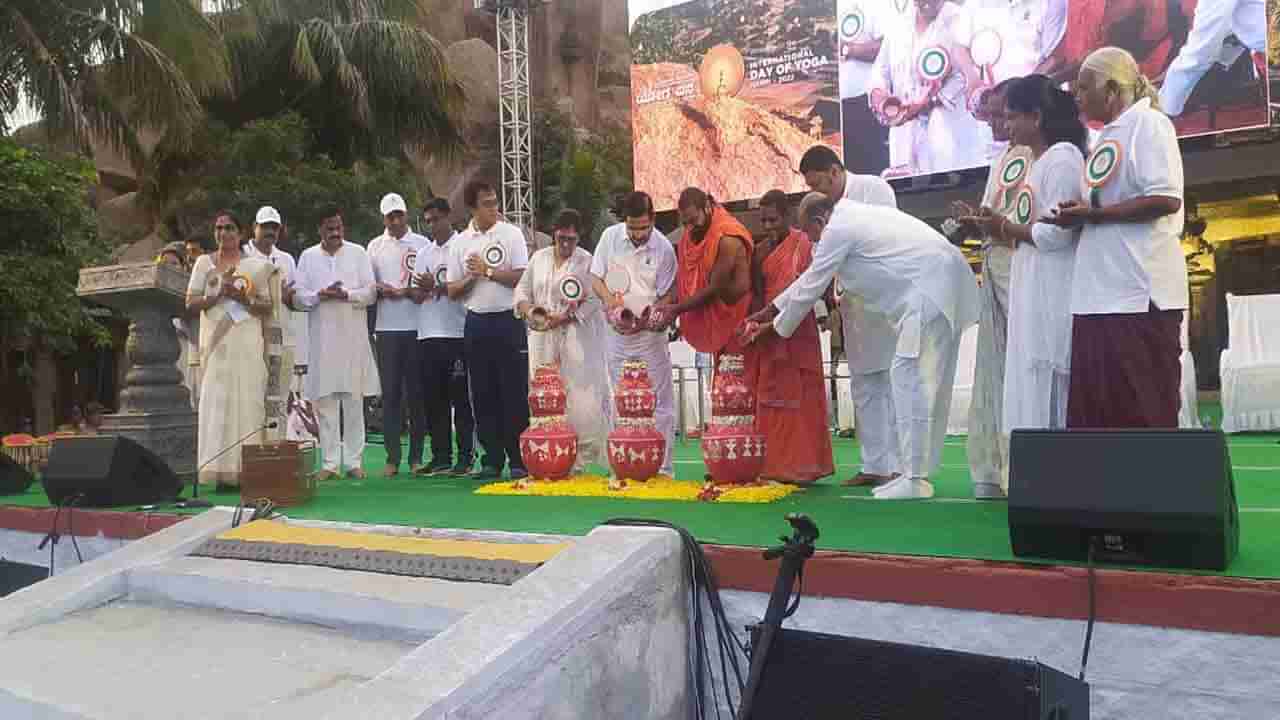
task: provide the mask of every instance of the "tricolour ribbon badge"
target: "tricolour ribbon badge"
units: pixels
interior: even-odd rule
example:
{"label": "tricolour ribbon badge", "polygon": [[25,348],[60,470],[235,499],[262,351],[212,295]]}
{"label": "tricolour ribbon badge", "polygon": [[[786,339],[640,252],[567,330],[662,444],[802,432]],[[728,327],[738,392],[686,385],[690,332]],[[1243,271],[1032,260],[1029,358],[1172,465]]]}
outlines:
{"label": "tricolour ribbon badge", "polygon": [[937,96],[942,84],[951,72],[952,66],[949,54],[942,46],[932,46],[924,49],[919,55],[916,64],[918,75],[929,87],[929,95],[931,99]]}
{"label": "tricolour ribbon badge", "polygon": [[1034,195],[1030,187],[1024,186],[1018,192],[1014,201],[1013,214],[1013,221],[1021,225],[1026,225],[1031,224],[1035,209]]}
{"label": "tricolour ribbon badge", "polygon": [[1122,149],[1119,143],[1114,140],[1106,140],[1099,143],[1091,154],[1085,167],[1086,181],[1091,189],[1091,203],[1095,208],[1100,206],[1100,196],[1101,188],[1111,180],[1122,159]]}

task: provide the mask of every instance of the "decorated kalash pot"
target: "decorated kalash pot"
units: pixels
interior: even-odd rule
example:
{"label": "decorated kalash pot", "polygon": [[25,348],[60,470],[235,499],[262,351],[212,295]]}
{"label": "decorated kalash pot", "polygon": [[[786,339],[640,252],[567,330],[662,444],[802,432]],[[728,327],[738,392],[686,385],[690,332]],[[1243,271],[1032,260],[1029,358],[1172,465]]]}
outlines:
{"label": "decorated kalash pot", "polygon": [[753,391],[746,383],[743,355],[727,354],[721,357],[711,393],[712,417],[702,440],[703,458],[713,484],[721,485],[755,483],[763,467],[765,456],[765,436],[755,430],[755,399]]}
{"label": "decorated kalash pot", "polygon": [[562,479],[569,475],[574,466],[578,452],[576,432],[565,416],[566,406],[566,393],[558,368],[548,365],[537,368],[531,380],[528,398],[531,414],[529,427],[521,434],[519,443],[522,457],[531,477],[539,479]]}
{"label": "decorated kalash pot", "polygon": [[628,481],[645,481],[655,476],[661,467],[666,450],[664,436],[657,430],[654,416],[656,409],[656,395],[647,372],[647,365],[643,360],[631,359],[624,363],[620,382],[614,393],[615,413],[615,428],[608,436],[607,442],[609,462],[614,475],[613,488],[623,486]]}

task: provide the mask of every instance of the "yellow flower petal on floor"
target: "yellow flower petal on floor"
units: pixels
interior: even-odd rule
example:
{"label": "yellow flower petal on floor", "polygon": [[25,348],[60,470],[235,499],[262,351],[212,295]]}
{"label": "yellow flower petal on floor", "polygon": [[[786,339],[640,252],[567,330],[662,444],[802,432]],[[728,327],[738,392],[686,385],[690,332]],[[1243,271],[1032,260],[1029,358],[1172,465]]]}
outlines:
{"label": "yellow flower petal on floor", "polygon": [[[519,488],[515,482],[503,482],[487,484],[475,490],[475,494],[486,495],[557,497],[602,497],[647,500],[697,502],[704,485],[698,482],[678,481],[666,476],[657,476],[645,482],[628,481],[622,489],[610,489],[608,478],[597,475],[580,475],[557,481],[534,481]],[[776,501],[802,489],[796,486],[774,483],[764,485],[726,488],[713,502],[726,503],[768,503]]]}

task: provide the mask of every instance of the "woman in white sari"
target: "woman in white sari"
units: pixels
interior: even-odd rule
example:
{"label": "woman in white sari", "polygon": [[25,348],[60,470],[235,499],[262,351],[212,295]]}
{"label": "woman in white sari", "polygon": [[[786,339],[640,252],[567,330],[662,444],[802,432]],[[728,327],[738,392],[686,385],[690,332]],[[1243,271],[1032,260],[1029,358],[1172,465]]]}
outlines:
{"label": "woman in white sari", "polygon": [[578,435],[578,452],[574,473],[582,473],[587,463],[608,467],[605,442],[609,426],[609,393],[605,362],[603,303],[590,291],[592,254],[578,247],[578,212],[565,209],[557,219],[553,245],[535,252],[515,289],[516,313],[529,323],[528,353],[530,373],[544,365],[557,365],[566,389],[567,416]]}
{"label": "woman in white sari", "polygon": [[231,211],[219,211],[214,217],[214,233],[218,251],[200,257],[192,269],[186,300],[187,312],[200,314],[201,392],[198,435],[198,462],[200,483],[214,483],[220,487],[238,487],[241,478],[241,449],[231,447],[243,438],[252,443],[255,430],[260,433],[265,423],[267,372],[264,338],[264,319],[270,316],[276,304],[271,297],[271,277],[276,267],[267,261],[242,254],[243,226]]}
{"label": "woman in white sari", "polygon": [[1038,428],[1065,429],[1070,373],[1072,314],[1070,308],[1074,264],[1081,231],[1038,221],[1063,204],[1084,200],[1084,160],[1088,135],[1073,97],[1057,87],[1046,75],[1033,75],[1011,81],[1007,90],[1007,125],[1013,143],[1030,148],[1033,163],[1024,183],[1015,192],[1012,207],[986,221],[995,236],[1014,246],[1009,297],[1008,343],[1003,408],[1003,433],[1007,436],[1015,429]]}

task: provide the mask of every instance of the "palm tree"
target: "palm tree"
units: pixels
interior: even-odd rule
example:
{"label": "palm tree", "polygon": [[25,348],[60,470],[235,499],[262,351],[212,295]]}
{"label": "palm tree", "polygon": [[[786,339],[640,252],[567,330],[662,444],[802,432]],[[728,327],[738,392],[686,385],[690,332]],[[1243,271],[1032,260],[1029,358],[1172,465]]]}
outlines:
{"label": "palm tree", "polygon": [[366,158],[404,157],[405,148],[418,154],[451,155],[463,146],[461,111],[466,97],[461,83],[449,72],[442,45],[418,24],[429,18],[421,0],[214,0],[213,22],[224,34],[234,70],[234,91],[230,96],[211,100],[207,105],[211,115],[234,129],[254,120],[294,111],[302,115],[313,130],[311,151],[326,154],[344,168]]}
{"label": "palm tree", "polygon": [[[95,140],[109,143],[141,171],[149,160],[139,136],[143,128],[162,133],[163,143],[174,148],[186,148],[203,117],[202,99],[232,89],[229,59],[215,26],[201,11],[199,0],[6,0],[0,7],[0,113],[7,117],[26,101],[52,134],[71,140],[87,152]],[[0,135],[11,131],[0,116]]]}

